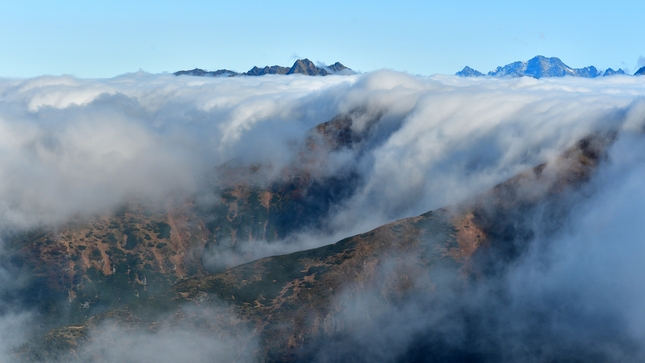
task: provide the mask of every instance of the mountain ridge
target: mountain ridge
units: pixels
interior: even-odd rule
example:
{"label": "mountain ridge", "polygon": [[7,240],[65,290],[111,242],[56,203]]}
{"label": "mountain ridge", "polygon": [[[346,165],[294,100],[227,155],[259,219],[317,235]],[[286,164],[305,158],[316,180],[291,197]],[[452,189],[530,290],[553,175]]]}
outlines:
{"label": "mountain ridge", "polygon": [[[375,302],[384,304],[385,314],[411,296],[420,296],[434,306],[444,303],[441,296],[466,296],[470,288],[499,274],[504,265],[513,261],[527,249],[533,220],[547,209],[549,215],[566,215],[566,207],[560,201],[566,190],[579,188],[590,179],[616,136],[611,133],[587,136],[552,163],[544,163],[499,184],[489,191],[464,203],[396,221],[323,247],[263,258],[213,274],[183,280],[158,295],[102,313],[78,324],[53,330],[42,339],[48,349],[43,353],[40,341],[23,346],[16,355],[30,362],[32,357],[66,359],[68,353],[87,360],[80,349],[85,343],[114,339],[110,336],[92,335],[93,330],[109,322],[129,331],[133,329],[155,330],[169,320],[173,324],[199,326],[207,334],[232,334],[243,343],[234,354],[240,356],[249,349],[249,341],[257,338],[259,346],[252,361],[275,362],[300,362],[313,361],[322,354],[332,354],[332,361],[347,361],[352,355],[366,352],[326,352],[329,343],[343,338],[348,330],[355,329],[342,318],[351,307],[337,301],[339,294],[352,299],[368,290],[379,292]],[[429,349],[444,361],[466,362],[477,356],[483,361],[496,355],[476,346],[463,348],[444,345],[430,334],[427,338],[434,342]],[[200,315],[193,310],[199,307],[209,309],[209,323],[200,322]],[[92,361],[103,359],[98,352],[90,357]],[[227,304],[225,309],[216,308],[222,301]],[[410,361],[405,354],[396,361]],[[243,334],[244,330],[252,331],[251,338]]]}
{"label": "mountain ridge", "polygon": [[32,277],[17,294],[16,302],[31,307],[52,319],[45,322],[50,325],[67,324],[158,293],[179,280],[217,272],[243,262],[225,256],[235,254],[259,241],[270,244],[306,228],[318,228],[321,220],[335,204],[350,196],[360,182],[357,172],[349,169],[340,175],[320,175],[319,168],[324,168],[328,154],[352,148],[360,149],[364,138],[369,134],[373,120],[360,132],[352,129],[353,117],[363,117],[360,112],[339,115],[310,129],[302,144],[296,164],[285,168],[277,180],[269,183],[261,176],[270,165],[239,165],[232,161],[214,168],[206,177],[219,200],[210,204],[196,205],[192,199],[168,199],[160,210],[149,210],[135,201],[123,205],[114,212],[52,228],[36,229],[7,239],[9,258],[0,258],[0,266]]}
{"label": "mountain ridge", "polygon": [[277,65],[271,66],[266,66],[262,68],[255,66],[247,72],[240,73],[226,69],[221,69],[214,71],[209,71],[198,68],[191,70],[181,70],[173,73],[173,75],[178,76],[186,75],[190,76],[213,77],[228,77],[251,76],[260,76],[269,74],[282,75],[300,74],[310,76],[345,75],[355,74],[355,72],[338,61],[329,66],[317,66],[310,60],[305,58],[296,60],[291,67],[286,67]]}
{"label": "mountain ridge", "polygon": [[[620,69],[616,71],[610,68],[601,73],[595,66],[589,66],[581,68],[573,68],[567,65],[557,57],[547,57],[539,55],[527,61],[518,61],[510,63],[504,66],[499,66],[494,70],[489,72],[485,75],[490,77],[516,77],[529,76],[538,79],[545,77],[561,77],[568,76],[588,78],[592,78],[610,76],[620,74],[626,74],[624,70]],[[484,74],[467,66],[454,75],[465,77],[476,77],[483,76]]]}

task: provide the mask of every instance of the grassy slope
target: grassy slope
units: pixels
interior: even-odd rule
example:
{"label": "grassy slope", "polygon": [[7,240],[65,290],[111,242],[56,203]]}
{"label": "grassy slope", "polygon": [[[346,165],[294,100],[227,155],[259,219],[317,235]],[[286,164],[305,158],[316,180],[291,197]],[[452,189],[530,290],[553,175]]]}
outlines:
{"label": "grassy slope", "polygon": [[[524,243],[531,239],[528,216],[534,217],[539,205],[550,204],[553,211],[566,214],[558,202],[567,190],[577,188],[590,178],[613,139],[613,135],[597,135],[583,140],[551,165],[542,165],[515,177],[468,203],[391,223],[369,232],[342,240],[332,245],[282,256],[268,257],[215,274],[181,281],[162,293],[95,316],[80,324],[51,331],[42,340],[24,347],[18,355],[27,360],[43,358],[43,354],[74,352],[88,339],[88,332],[106,320],[115,321],[122,326],[155,328],[163,322],[178,319],[191,326],[198,324],[198,319],[186,313],[190,306],[226,306],[212,315],[214,322],[204,329],[212,333],[253,331],[253,338],[260,340],[258,359],[265,361],[293,361],[309,342],[335,333],[341,321],[337,318],[345,308],[339,295],[358,295],[364,291],[379,291],[379,298],[386,302],[405,298],[406,294],[419,290],[441,295],[445,289],[459,290],[496,271],[501,256],[509,260],[522,253]],[[440,285],[447,275],[451,275],[450,286]]]}

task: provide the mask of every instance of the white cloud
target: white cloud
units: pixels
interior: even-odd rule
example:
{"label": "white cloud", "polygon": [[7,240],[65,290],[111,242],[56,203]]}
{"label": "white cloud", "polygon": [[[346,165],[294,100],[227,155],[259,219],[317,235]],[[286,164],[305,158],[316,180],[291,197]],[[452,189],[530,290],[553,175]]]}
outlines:
{"label": "white cloud", "polygon": [[[623,299],[610,305],[599,304],[595,307],[622,319],[632,313],[636,322],[628,325],[632,337],[643,338],[638,307],[645,303],[636,276],[643,275],[638,261],[641,210],[645,199],[637,189],[641,174],[642,140],[632,136],[643,130],[645,84],[635,77],[536,79],[530,78],[498,79],[439,76],[423,78],[387,71],[344,77],[287,77],[207,78],[160,76],[138,73],[105,80],[85,80],[68,77],[43,77],[25,80],[0,80],[0,229],[62,223],[74,215],[104,212],[133,197],[157,201],[173,193],[192,194],[202,189],[205,172],[235,157],[245,162],[271,162],[278,177],[281,167],[296,159],[300,149],[293,147],[312,127],[341,113],[354,112],[354,131],[368,135],[359,148],[332,156],[322,175],[356,170],[363,181],[350,198],[333,207],[327,221],[330,230],[304,231],[279,245],[260,244],[257,249],[241,248],[242,256],[229,256],[226,251],[213,254],[217,258],[244,260],[319,245],[397,219],[467,200],[518,173],[555,157],[593,131],[616,128],[626,143],[619,143],[610,155],[617,163],[605,170],[598,182],[599,194],[575,215],[572,235],[562,236],[562,248],[554,252],[553,268],[534,277],[540,284],[536,290],[523,290],[522,277],[531,272],[531,260],[517,267],[507,286],[521,301],[525,298],[546,299],[548,290],[564,292],[570,289],[591,300],[603,302],[602,288]],[[141,344],[157,350],[157,345],[144,336]],[[599,284],[586,284],[582,275],[593,276]],[[583,259],[571,259],[569,254],[582,254]],[[170,332],[167,339],[183,341]],[[620,261],[625,262],[617,269],[610,271]],[[150,359],[143,353],[137,360]]]}
{"label": "white cloud", "polygon": [[[361,132],[372,123],[366,150],[354,155],[364,183],[347,203],[338,207],[331,223],[338,229],[356,232],[399,218],[461,201],[531,166],[553,157],[594,129],[622,122],[620,112],[626,112],[632,101],[645,93],[642,83],[629,77],[608,77],[604,79],[495,79],[440,76],[422,78],[389,71],[345,77],[292,77],[276,76],[229,78],[179,77],[138,73],[105,80],[86,80],[69,77],[40,77],[31,80],[0,80],[0,151],[4,156],[0,161],[0,214],[6,225],[27,227],[47,223],[58,223],[75,214],[100,213],[136,195],[145,199],[159,199],[171,192],[191,193],[199,189],[204,172],[231,159],[273,163],[275,173],[296,156],[292,143],[301,140],[308,129],[341,113],[354,112],[353,130]],[[341,157],[344,168],[328,170],[346,170],[352,158]],[[629,123],[638,122],[638,112],[632,110]]]}

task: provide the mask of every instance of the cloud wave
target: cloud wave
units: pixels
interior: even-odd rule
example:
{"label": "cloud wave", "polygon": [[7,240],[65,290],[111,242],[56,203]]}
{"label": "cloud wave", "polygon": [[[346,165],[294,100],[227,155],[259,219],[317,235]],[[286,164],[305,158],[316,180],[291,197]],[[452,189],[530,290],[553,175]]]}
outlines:
{"label": "cloud wave", "polygon": [[[350,171],[359,174],[360,183],[352,195],[331,207],[320,230],[306,231],[276,246],[262,245],[261,254],[290,251],[324,244],[393,220],[462,202],[525,170],[555,158],[591,132],[617,130],[619,140],[610,152],[610,159],[594,181],[597,193],[574,210],[568,228],[553,241],[535,241],[535,246],[548,246],[548,268],[536,269],[543,256],[528,254],[501,281],[512,299],[512,314],[496,305],[499,301],[483,292],[478,301],[500,314],[500,320],[526,318],[532,311],[549,312],[554,294],[581,312],[579,321],[567,315],[545,332],[588,329],[600,333],[601,321],[590,318],[598,313],[616,320],[619,333],[645,347],[639,308],[645,303],[642,282],[640,217],[645,201],[638,185],[643,176],[642,130],[645,125],[645,84],[637,77],[616,76],[599,79],[560,78],[556,79],[487,79],[440,76],[421,78],[388,70],[359,75],[340,77],[267,76],[250,78],[198,78],[136,73],[110,79],[78,79],[70,77],[42,77],[24,80],[0,79],[0,231],[24,230],[45,225],[54,226],[78,217],[104,213],[133,198],[158,204],[170,196],[199,196],[209,189],[206,173],[233,158],[247,164],[272,164],[270,178],[279,178],[282,168],[295,163],[309,129],[342,113],[352,116],[352,130],[363,138],[354,146],[332,152],[322,175],[336,175]],[[631,355],[617,346],[616,359],[636,360],[644,355],[641,350]],[[604,335],[588,334],[571,343],[587,346]],[[403,308],[400,322],[418,316],[418,306]],[[503,329],[492,332],[503,338],[513,334]],[[530,335],[530,326],[518,326],[521,334]]]}

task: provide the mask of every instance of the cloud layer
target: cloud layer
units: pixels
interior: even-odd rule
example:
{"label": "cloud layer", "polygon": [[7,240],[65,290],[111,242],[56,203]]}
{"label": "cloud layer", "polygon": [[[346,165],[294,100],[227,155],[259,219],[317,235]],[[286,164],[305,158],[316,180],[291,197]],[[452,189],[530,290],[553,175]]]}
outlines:
{"label": "cloud layer", "polygon": [[360,224],[366,219],[362,210],[370,208],[369,227],[394,219],[450,204],[478,193],[522,170],[553,157],[592,130],[617,123],[634,99],[643,94],[642,82],[624,76],[603,80],[552,79],[539,81],[526,78],[503,80],[460,79],[452,77],[419,78],[396,72],[385,71],[346,77],[274,77],[219,79],[161,76],[139,73],[106,80],[86,80],[67,77],[48,77],[0,81],[0,216],[4,226],[28,227],[45,223],[59,223],[76,214],[99,213],[133,197],[158,200],[171,193],[193,193],[200,188],[205,172],[231,159],[275,164],[274,171],[294,160],[294,143],[301,142],[308,129],[339,114],[362,110],[352,126],[360,132],[367,122],[377,123],[368,150],[338,158],[342,163],[354,163],[363,176],[364,186],[337,213],[349,225]]}
{"label": "cloud layer", "polygon": [[[63,223],[71,219],[106,212],[133,198],[159,204],[169,196],[201,196],[208,190],[206,174],[215,167],[233,159],[248,164],[271,164],[275,173],[268,178],[280,178],[279,170],[297,160],[307,130],[340,114],[353,114],[353,131],[364,136],[361,145],[333,152],[322,174],[331,175],[352,171],[359,174],[361,183],[350,197],[331,207],[320,230],[305,231],[281,244],[262,244],[257,256],[321,245],[398,219],[467,200],[520,172],[554,158],[591,132],[610,129],[619,131],[618,141],[594,182],[595,194],[574,209],[565,229],[551,241],[534,240],[535,248],[497,282],[510,297],[510,305],[500,306],[498,300],[485,290],[474,301],[496,313],[502,323],[490,332],[497,343],[513,335],[508,323],[560,308],[561,316],[542,332],[561,333],[563,342],[584,347],[603,339],[608,320],[623,342],[635,342],[636,350],[627,353],[621,344],[613,345],[616,360],[642,359],[645,340],[640,309],[645,303],[642,282],[640,217],[645,211],[645,198],[638,185],[645,175],[643,141],[640,135],[645,123],[645,84],[635,77],[532,79],[488,79],[441,76],[422,78],[388,70],[355,76],[335,77],[274,76],[222,79],[165,76],[137,73],[100,81],[51,76],[24,80],[0,79],[0,231],[13,231]],[[420,323],[400,344],[402,353],[418,331],[429,328],[454,312],[419,320],[421,298],[401,308],[398,321]],[[531,325],[518,325],[519,336],[530,336]],[[162,338],[184,337],[184,332],[169,331]],[[150,336],[140,339],[155,350]],[[245,261],[234,256],[221,252],[228,260]],[[510,354],[508,361],[526,356]],[[10,323],[17,319],[12,314],[4,320]],[[521,339],[508,344],[525,344]],[[385,358],[397,357],[392,351]]]}

